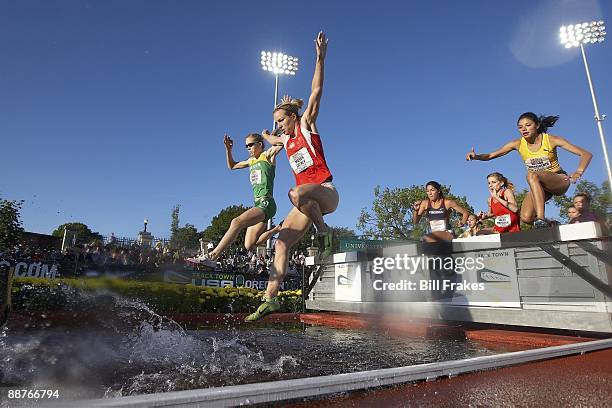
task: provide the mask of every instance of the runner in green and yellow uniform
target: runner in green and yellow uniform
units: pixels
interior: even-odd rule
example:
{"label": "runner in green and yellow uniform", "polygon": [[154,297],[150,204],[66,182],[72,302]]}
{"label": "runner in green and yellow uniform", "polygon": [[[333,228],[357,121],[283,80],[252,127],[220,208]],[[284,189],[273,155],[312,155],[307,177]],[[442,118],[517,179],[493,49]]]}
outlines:
{"label": "runner in green and yellow uniform", "polygon": [[230,170],[240,169],[248,167],[250,171],[250,179],[254,195],[254,206],[232,220],[229,228],[216,247],[208,253],[196,258],[186,258],[187,261],[204,265],[212,268],[216,267],[216,260],[228,246],[232,244],[241,231],[246,227],[245,244],[245,249],[250,250],[266,240],[280,229],[280,225],[266,231],[266,222],[276,214],[276,204],[273,197],[273,189],[275,173],[275,162],[277,154],[282,150],[283,146],[274,146],[264,151],[264,140],[261,134],[251,133],[246,137],[245,146],[249,153],[249,159],[237,163],[232,156],[233,141],[227,134],[223,137],[226,148],[227,164]]}

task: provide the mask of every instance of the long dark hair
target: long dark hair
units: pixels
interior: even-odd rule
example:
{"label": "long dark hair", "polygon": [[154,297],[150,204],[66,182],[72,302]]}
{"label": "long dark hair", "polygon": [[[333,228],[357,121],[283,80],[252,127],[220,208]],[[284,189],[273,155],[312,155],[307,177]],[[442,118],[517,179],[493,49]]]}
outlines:
{"label": "long dark hair", "polygon": [[529,119],[538,124],[537,132],[542,133],[546,132],[548,128],[553,127],[556,122],[559,118],[559,116],[546,116],[542,115],[538,116],[532,112],[526,112],[518,117],[517,124],[521,120],[525,118]]}
{"label": "long dark hair", "polygon": [[439,193],[440,198],[444,198],[444,195],[441,186],[438,182],[434,181],[430,181],[425,185],[426,189],[428,186],[432,186],[433,187],[440,192]]}

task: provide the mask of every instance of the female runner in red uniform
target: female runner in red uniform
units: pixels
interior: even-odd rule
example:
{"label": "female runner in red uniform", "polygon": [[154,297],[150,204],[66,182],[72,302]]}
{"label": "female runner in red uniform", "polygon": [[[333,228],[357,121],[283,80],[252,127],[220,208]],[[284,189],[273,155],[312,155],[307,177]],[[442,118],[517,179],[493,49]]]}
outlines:
{"label": "female runner in red uniform", "polygon": [[323,32],[319,32],[314,42],[317,56],[310,97],[306,108],[300,117],[299,111],[303,104],[302,100],[285,97],[273,112],[273,118],[284,135],[276,136],[264,131],[263,137],[273,145],[284,144],[296,181],[296,186],[289,191],[289,197],[294,207],[284,220],[275,245],[274,263],[270,270],[270,276],[263,302],[255,312],[247,317],[246,321],[257,320],[268,314],[280,310],[280,305],[276,298],[281,284],[287,272],[290,248],[299,241],[313,222],[317,229],[322,250],[320,258],[324,259],[331,255],[333,238],[332,233],[323,220],[323,215],[335,212],[339,202],[339,195],[332,181],[333,177],[326,163],[320,136],[316,123],[322,94],[324,74],[324,64],[328,41]]}
{"label": "female runner in red uniform", "polygon": [[495,221],[493,228],[487,228],[483,229],[483,233],[495,233],[516,232],[520,231],[520,218],[518,213],[519,209],[513,192],[514,186],[501,173],[495,172],[488,175],[487,179],[490,195],[488,200],[489,210],[486,214],[482,212],[478,217],[482,220],[494,217]]}

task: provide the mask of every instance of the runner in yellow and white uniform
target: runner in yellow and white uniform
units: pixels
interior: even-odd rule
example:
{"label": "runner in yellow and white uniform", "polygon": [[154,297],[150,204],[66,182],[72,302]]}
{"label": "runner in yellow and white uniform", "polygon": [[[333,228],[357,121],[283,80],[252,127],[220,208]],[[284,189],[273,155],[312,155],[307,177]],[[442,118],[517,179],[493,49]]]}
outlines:
{"label": "runner in yellow and white uniform", "polygon": [[[526,112],[520,116],[517,122],[518,129],[522,137],[509,142],[499,149],[491,153],[483,154],[476,154],[473,148],[466,156],[467,161],[475,160],[488,161],[505,155],[513,150],[517,150],[521,156],[527,169],[527,179],[530,189],[522,204],[520,215],[521,221],[531,224],[536,228],[547,227],[548,223],[545,219],[545,202],[553,196],[562,195],[568,190],[570,183],[575,183],[583,174],[590,162],[592,154],[586,150],[571,143],[562,137],[548,134],[546,130],[557,122],[558,116],[538,116],[531,112]],[[556,150],[558,146],[580,157],[577,170],[569,176],[562,169],[558,161]]]}

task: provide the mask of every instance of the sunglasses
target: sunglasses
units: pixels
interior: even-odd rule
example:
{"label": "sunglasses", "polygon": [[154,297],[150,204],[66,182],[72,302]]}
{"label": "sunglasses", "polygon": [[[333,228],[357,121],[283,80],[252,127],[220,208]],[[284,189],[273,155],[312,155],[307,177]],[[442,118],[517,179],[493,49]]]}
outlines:
{"label": "sunglasses", "polygon": [[261,142],[258,141],[257,142],[247,143],[245,146],[247,149],[252,147],[257,144]]}

